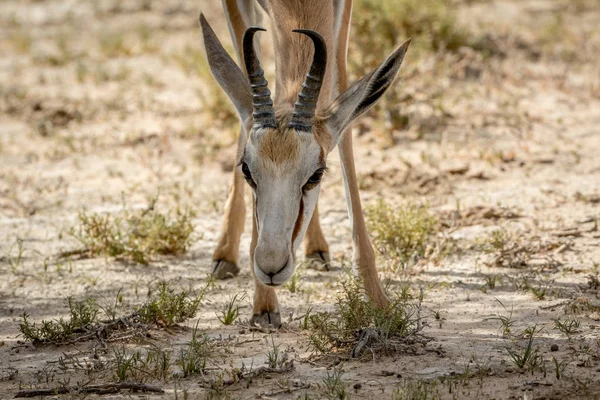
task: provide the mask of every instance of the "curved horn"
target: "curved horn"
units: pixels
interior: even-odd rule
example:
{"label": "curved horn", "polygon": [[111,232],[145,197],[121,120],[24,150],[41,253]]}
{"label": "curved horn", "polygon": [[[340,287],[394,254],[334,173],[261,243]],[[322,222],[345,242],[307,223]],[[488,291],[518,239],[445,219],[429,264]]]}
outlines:
{"label": "curved horn", "polygon": [[259,27],[253,26],[248,28],[244,34],[243,41],[243,52],[246,69],[251,87],[253,110],[253,128],[276,128],[275,114],[271,97],[271,93],[268,87],[268,83],[264,76],[264,72],[256,55],[254,48],[253,39],[255,32],[260,31],[266,31],[266,29]]}
{"label": "curved horn", "polygon": [[325,42],[322,36],[315,31],[306,29],[295,29],[293,32],[301,33],[307,36],[313,41],[314,47],[314,51],[313,62],[300,91],[298,100],[295,104],[293,112],[288,127],[300,131],[311,132],[314,122],[316,108],[318,99],[326,69],[327,59],[327,50]]}

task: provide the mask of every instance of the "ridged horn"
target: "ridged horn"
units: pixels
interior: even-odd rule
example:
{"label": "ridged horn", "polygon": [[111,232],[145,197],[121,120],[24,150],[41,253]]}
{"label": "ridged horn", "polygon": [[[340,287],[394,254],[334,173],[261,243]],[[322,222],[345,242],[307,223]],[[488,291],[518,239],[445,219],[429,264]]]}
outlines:
{"label": "ridged horn", "polygon": [[325,42],[322,36],[315,31],[307,29],[295,29],[293,32],[301,33],[309,37],[313,41],[314,47],[314,54],[312,64],[303,84],[293,111],[288,127],[298,131],[311,132],[314,122],[317,103],[326,69],[327,61],[327,50]]}
{"label": "ridged horn", "polygon": [[253,26],[248,28],[244,34],[243,41],[243,52],[246,69],[251,87],[253,110],[253,129],[264,128],[276,128],[276,124],[275,115],[271,93],[268,87],[268,83],[264,76],[264,72],[255,53],[253,40],[254,34],[258,31],[267,31],[261,27]]}

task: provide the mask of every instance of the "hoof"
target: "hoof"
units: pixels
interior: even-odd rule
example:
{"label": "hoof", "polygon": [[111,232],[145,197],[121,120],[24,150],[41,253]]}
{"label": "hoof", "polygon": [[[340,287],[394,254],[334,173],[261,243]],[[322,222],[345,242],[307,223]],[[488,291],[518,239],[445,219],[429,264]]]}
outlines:
{"label": "hoof", "polygon": [[309,268],[321,271],[329,271],[331,266],[330,261],[329,253],[325,251],[320,251],[310,254],[306,255],[305,257]]}
{"label": "hoof", "polygon": [[238,275],[240,271],[239,267],[235,264],[231,262],[223,260],[216,260],[218,261],[213,261],[212,266],[212,273],[216,279],[221,280],[232,278]]}
{"label": "hoof", "polygon": [[264,312],[260,314],[254,314],[250,320],[251,327],[264,328],[273,328],[277,329],[277,328],[281,327],[281,318],[279,312]]}

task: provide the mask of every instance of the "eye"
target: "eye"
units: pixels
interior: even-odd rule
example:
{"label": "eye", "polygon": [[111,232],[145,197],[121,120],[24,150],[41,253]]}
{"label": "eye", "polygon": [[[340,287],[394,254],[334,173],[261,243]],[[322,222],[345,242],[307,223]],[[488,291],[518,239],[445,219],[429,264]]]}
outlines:
{"label": "eye", "polygon": [[250,186],[255,187],[256,185],[253,179],[249,168],[247,164],[248,163],[243,162],[241,166],[242,172],[244,176],[244,177]]}
{"label": "eye", "polygon": [[323,175],[326,169],[324,168],[320,168],[314,172],[303,187],[303,191],[307,191],[312,189],[320,183]]}

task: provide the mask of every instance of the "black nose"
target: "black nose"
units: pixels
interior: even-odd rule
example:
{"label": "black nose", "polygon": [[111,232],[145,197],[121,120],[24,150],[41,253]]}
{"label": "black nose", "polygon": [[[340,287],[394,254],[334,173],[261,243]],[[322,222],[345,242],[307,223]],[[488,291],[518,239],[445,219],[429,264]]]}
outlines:
{"label": "black nose", "polygon": [[278,274],[284,269],[287,267],[289,260],[289,258],[282,267],[277,271],[273,273],[274,272],[269,272],[265,274],[270,278],[271,278],[271,283],[273,278],[273,277]]}

